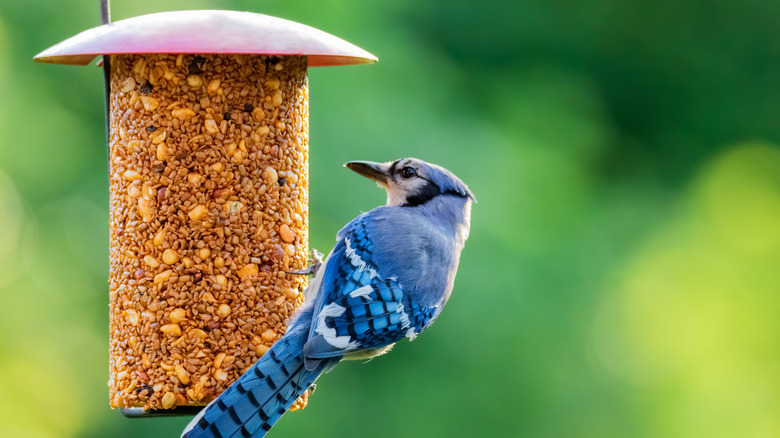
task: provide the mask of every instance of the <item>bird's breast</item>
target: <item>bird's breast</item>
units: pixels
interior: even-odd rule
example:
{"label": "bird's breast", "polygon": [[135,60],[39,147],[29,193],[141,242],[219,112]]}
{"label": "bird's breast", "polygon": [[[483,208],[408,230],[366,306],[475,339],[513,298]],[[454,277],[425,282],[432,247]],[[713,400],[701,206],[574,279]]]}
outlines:
{"label": "bird's breast", "polygon": [[395,344],[391,344],[380,348],[361,350],[350,353],[344,356],[344,360],[368,360],[385,354],[390,351]]}

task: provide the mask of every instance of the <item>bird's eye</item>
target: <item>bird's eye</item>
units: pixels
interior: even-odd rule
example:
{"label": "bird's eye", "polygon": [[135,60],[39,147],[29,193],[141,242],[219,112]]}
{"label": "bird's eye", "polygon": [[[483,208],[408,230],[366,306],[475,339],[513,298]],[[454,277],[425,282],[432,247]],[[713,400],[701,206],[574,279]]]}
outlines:
{"label": "bird's eye", "polygon": [[413,177],[417,175],[417,173],[414,168],[408,166],[401,169],[400,174],[403,178],[408,179]]}

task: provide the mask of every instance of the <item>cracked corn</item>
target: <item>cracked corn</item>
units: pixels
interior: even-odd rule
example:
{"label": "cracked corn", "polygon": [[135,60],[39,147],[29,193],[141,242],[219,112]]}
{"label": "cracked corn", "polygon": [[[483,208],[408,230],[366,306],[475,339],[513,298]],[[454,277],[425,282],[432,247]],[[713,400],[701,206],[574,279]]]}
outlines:
{"label": "cracked corn", "polygon": [[123,55],[111,57],[110,160],[110,402],[112,407],[172,408],[180,405],[206,405],[250,367],[286,329],[285,323],[301,303],[305,279],[285,272],[305,268],[307,244],[308,164],[308,92],[305,57],[222,55]]}

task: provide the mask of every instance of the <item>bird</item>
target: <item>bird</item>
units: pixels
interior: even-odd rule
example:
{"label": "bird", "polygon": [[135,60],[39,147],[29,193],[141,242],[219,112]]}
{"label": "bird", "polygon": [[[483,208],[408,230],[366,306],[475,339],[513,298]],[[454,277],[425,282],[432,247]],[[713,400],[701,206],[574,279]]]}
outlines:
{"label": "bird", "polygon": [[461,253],[470,231],[471,203],[477,201],[466,184],[447,169],[415,158],[405,158],[390,162],[352,161],[343,165],[375,182],[387,192],[387,203],[357,216],[337,233],[336,245],[319,267],[304,292],[305,302],[289,322],[287,332],[235,382],[197,414],[182,432],[182,437],[193,438],[263,437],[298,398],[312,387],[317,378],[343,360],[366,360],[387,353],[395,343],[405,338],[412,340],[434,322],[451,295]]}

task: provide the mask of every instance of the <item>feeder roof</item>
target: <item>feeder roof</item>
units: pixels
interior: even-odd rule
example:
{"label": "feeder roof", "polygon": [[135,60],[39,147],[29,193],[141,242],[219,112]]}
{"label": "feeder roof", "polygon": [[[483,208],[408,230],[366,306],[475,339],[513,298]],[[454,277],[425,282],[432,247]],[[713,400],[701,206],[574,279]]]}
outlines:
{"label": "feeder roof", "polygon": [[43,51],[33,58],[37,62],[78,65],[88,65],[96,56],[115,54],[148,54],[155,53],[307,55],[309,66],[329,66],[372,63],[378,60],[374,55],[333,35],[305,25],[291,21],[256,13],[216,10],[194,10],[157,13],[130,18],[86,30]]}

